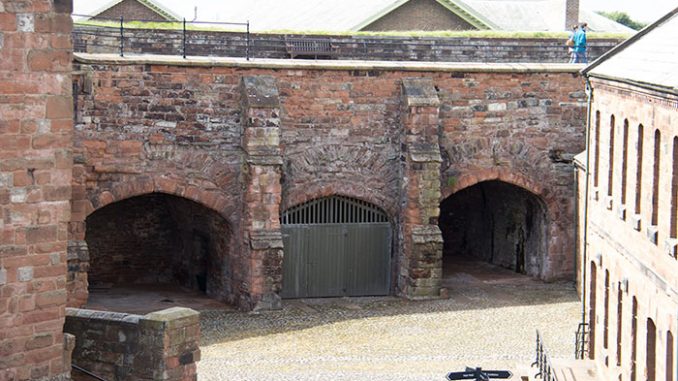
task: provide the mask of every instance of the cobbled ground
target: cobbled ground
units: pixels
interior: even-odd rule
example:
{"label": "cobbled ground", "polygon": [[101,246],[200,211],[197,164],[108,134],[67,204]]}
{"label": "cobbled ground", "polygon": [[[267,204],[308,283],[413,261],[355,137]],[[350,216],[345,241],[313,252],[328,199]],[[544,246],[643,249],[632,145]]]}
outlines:
{"label": "cobbled ground", "polygon": [[414,301],[390,297],[285,300],[283,310],[263,313],[247,313],[228,311],[206,311],[202,313],[202,358],[198,365],[199,380],[290,380],[301,381],[320,380],[345,381],[366,380],[403,381],[444,380],[447,372],[463,370],[465,366],[511,370],[518,374],[534,360],[535,330],[540,329],[552,358],[572,359],[574,355],[574,336],[581,314],[580,305],[573,283],[544,283],[523,278],[506,278],[495,281],[483,280],[461,273],[445,280],[449,299]]}

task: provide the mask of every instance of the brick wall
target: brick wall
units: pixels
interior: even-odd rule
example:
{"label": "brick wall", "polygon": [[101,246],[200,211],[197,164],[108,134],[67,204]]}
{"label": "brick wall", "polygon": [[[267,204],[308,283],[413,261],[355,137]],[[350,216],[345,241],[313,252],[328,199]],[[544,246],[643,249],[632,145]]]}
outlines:
{"label": "brick wall", "polygon": [[[284,65],[213,63],[141,63],[123,59],[116,63],[89,56],[91,63],[79,65],[76,137],[76,165],[73,233],[84,237],[86,215],[119,200],[152,192],[166,193],[196,201],[224,217],[235,238],[231,249],[238,254],[229,265],[235,280],[232,299],[244,308],[252,308],[265,298],[273,305],[281,284],[281,249],[279,211],[312,199],[337,194],[369,201],[387,212],[399,232],[396,246],[404,257],[395,264],[393,274],[405,274],[395,292],[413,295],[418,286],[422,295],[438,294],[442,240],[437,224],[439,201],[455,192],[482,181],[499,180],[522,187],[542,201],[546,210],[546,243],[549,253],[536,275],[547,280],[573,275],[572,187],[571,156],[583,149],[584,97],[581,78],[570,71],[557,71],[540,66],[521,71],[509,66],[492,69],[444,66],[418,71],[383,66],[330,68],[319,65],[314,69],[286,60]],[[420,91],[430,93],[431,105],[420,105]],[[71,289],[86,283],[74,276]],[[410,83],[412,95],[404,97],[405,83]]]}
{"label": "brick wall", "polygon": [[70,353],[62,331],[66,298],[66,267],[67,225],[70,219],[72,156],[71,41],[71,2],[66,0],[46,1],[16,1],[2,0],[0,4],[0,380],[55,380],[68,378]]}
{"label": "brick wall", "polygon": [[[306,37],[328,39],[335,48],[337,59],[355,59],[375,61],[409,61],[460,62],[524,62],[547,63],[568,63],[569,57],[563,38],[517,38],[417,37],[370,36],[322,36],[306,36]],[[239,33],[196,31],[188,31],[186,50],[188,56],[246,57],[247,41],[244,31]],[[124,43],[126,53],[138,53],[179,55],[183,54],[181,31],[126,29]],[[75,52],[119,54],[119,30],[84,26],[77,26],[74,35]],[[289,58],[285,43],[286,36],[297,38],[305,36],[270,34],[250,34],[250,57],[259,58]],[[594,39],[589,36],[588,45],[589,63],[622,41],[618,39]]]}
{"label": "brick wall", "polygon": [[119,20],[121,16],[126,20],[165,21],[166,19],[156,12],[136,0],[125,0],[117,4],[96,15],[95,19],[108,19]]}
{"label": "brick wall", "polygon": [[[123,313],[97,311],[68,308],[64,330],[76,336],[76,343],[73,353],[73,364],[108,380],[124,381],[141,380],[165,380],[188,381],[197,379],[196,363],[200,358],[199,342],[200,336],[199,314],[193,310],[175,307],[141,316]],[[73,380],[92,380],[90,376],[81,371],[73,369]]]}
{"label": "brick wall", "polygon": [[[593,97],[589,155],[590,185],[589,193],[587,254],[578,271],[586,277],[587,319],[593,326],[592,357],[597,361],[605,379],[635,374],[638,379],[644,377],[652,366],[656,369],[655,379],[675,379],[675,337],[678,306],[678,288],[676,246],[672,225],[675,221],[676,166],[678,154],[674,123],[678,98],[674,95],[643,89],[615,82],[592,79]],[[648,358],[648,343],[656,342],[654,359]],[[579,191],[580,204],[586,199],[582,182]]]}
{"label": "brick wall", "polygon": [[440,4],[434,0],[417,0],[408,2],[368,25],[362,28],[363,31],[417,31],[426,30],[430,31],[441,30],[473,30],[477,29],[456,15],[449,11]]}

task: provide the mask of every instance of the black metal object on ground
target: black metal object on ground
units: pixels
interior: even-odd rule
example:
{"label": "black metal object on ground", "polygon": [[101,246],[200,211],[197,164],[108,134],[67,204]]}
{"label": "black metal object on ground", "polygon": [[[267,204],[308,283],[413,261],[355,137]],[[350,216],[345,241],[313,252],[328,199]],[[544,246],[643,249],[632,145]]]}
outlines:
{"label": "black metal object on ground", "polygon": [[467,367],[465,371],[459,372],[451,372],[447,375],[447,379],[451,381],[454,380],[464,380],[487,381],[491,379],[506,379],[512,377],[512,372],[505,370],[483,370],[479,367],[475,368]]}

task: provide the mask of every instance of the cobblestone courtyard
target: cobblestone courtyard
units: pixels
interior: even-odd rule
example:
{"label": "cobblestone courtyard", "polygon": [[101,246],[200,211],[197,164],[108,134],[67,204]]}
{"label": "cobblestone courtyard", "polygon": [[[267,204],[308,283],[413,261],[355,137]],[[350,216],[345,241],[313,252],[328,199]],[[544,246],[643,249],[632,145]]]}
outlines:
{"label": "cobblestone courtyard", "polygon": [[473,264],[471,268],[447,276],[445,285],[449,290],[449,298],[444,300],[410,301],[392,297],[295,300],[285,301],[283,310],[258,314],[233,312],[207,311],[202,313],[202,358],[199,364],[199,380],[444,380],[447,373],[468,366],[480,366],[486,369],[509,369],[515,372],[517,365],[526,366],[533,360],[536,328],[542,332],[553,358],[573,358],[575,332],[580,315],[580,305],[572,283],[543,283],[506,271],[491,268],[485,264]]}

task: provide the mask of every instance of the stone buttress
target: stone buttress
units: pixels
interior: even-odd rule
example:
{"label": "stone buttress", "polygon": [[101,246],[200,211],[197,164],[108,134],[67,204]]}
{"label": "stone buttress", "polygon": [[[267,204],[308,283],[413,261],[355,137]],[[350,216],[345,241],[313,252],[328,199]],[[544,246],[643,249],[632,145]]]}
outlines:
{"label": "stone buttress", "polygon": [[401,111],[402,130],[401,134],[402,160],[402,199],[401,220],[402,248],[400,252],[398,283],[398,292],[407,298],[439,297],[441,290],[443,238],[438,223],[440,194],[440,168],[442,160],[439,145],[439,134],[438,119],[440,102],[431,78],[404,78],[402,82]]}

